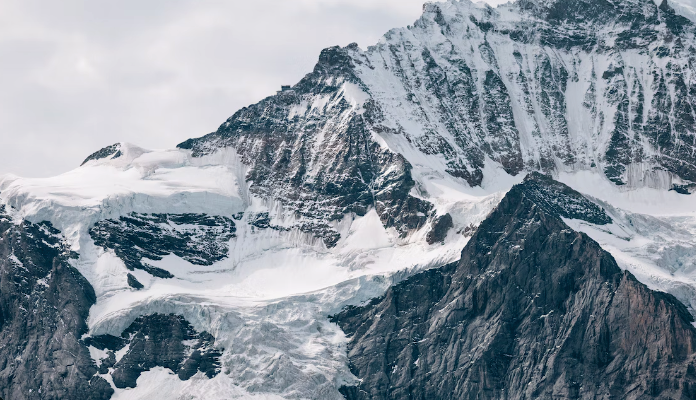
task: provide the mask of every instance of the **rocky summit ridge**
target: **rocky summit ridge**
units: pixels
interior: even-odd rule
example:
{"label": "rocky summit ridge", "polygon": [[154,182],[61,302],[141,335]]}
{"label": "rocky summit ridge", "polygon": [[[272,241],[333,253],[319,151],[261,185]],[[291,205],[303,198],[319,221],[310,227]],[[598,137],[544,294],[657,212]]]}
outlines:
{"label": "rocky summit ridge", "polygon": [[652,0],[520,1],[494,8],[464,0],[425,4],[423,16],[410,27],[390,30],[378,44],[364,51],[353,45],[324,49],[314,70],[290,89],[237,112],[214,133],[180,143],[179,148],[190,149],[195,157],[212,153],[221,147],[232,146],[250,167],[248,175],[254,193],[276,199],[308,219],[301,227],[324,236],[330,244],[326,223],[346,212],[361,212],[374,205],[384,224],[405,232],[422,226],[430,210],[426,193],[413,197],[408,194],[414,185],[412,178],[442,170],[475,186],[481,185],[487,169],[501,168],[511,176],[530,171],[555,172],[593,170],[620,186],[673,189],[688,193],[696,181],[696,130],[694,108],[694,25],[686,18],[676,14],[666,1],[658,6]]}
{"label": "rocky summit ridge", "polygon": [[89,155],[78,169],[41,180],[0,174],[0,396],[7,399],[322,399],[373,399],[695,398],[694,319],[696,300],[696,211],[691,194],[696,188],[696,43],[694,25],[667,1],[637,0],[520,0],[493,8],[485,4],[451,0],[424,5],[422,16],[410,26],[391,30],[375,45],[363,50],[355,44],[322,50],[315,68],[297,83],[233,114],[216,132],[182,142],[176,149],[150,151],[128,143],[116,143]]}
{"label": "rocky summit ridge", "polygon": [[582,399],[690,399],[696,396],[696,329],[692,324],[694,320],[685,307],[671,295],[650,290],[629,272],[620,270],[612,256],[585,234],[573,231],[562,220],[567,208],[553,209],[539,195],[539,188],[544,186],[552,199],[554,189],[560,189],[566,199],[587,204],[585,219],[602,218],[603,212],[572,189],[539,175],[530,175],[524,182],[513,187],[478,229],[463,251],[459,262],[418,274],[389,289],[386,294],[361,307],[350,307],[332,318],[351,338],[348,346],[351,369],[360,380],[359,386],[342,388],[347,399],[528,399],[551,398]]}

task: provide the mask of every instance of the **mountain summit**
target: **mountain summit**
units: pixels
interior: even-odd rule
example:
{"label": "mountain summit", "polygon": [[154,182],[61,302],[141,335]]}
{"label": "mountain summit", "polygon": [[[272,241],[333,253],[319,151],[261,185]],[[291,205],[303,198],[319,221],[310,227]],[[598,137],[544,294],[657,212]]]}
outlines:
{"label": "mountain summit", "polygon": [[230,399],[457,398],[690,398],[694,396],[694,332],[691,315],[696,307],[696,146],[696,43],[694,25],[665,2],[658,5],[651,0],[521,0],[494,8],[465,0],[425,4],[423,14],[412,26],[390,30],[376,45],[363,50],[355,44],[323,50],[314,69],[296,84],[233,114],[217,131],[162,151],[120,142],[90,154],[77,169],[52,178],[34,179],[0,175],[0,395],[8,399]]}

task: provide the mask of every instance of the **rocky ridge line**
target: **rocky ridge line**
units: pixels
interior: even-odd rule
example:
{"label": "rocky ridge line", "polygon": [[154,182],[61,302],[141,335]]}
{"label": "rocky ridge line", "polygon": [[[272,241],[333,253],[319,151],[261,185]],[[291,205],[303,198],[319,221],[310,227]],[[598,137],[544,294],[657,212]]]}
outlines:
{"label": "rocky ridge line", "polygon": [[[686,399],[696,397],[696,330],[688,310],[671,295],[650,290],[629,273],[620,269],[612,257],[590,238],[569,228],[555,211],[539,198],[539,186],[560,188],[578,204],[584,199],[580,194],[538,175],[530,175],[524,183],[514,186],[495,210],[480,226],[463,251],[459,262],[418,274],[393,287],[383,296],[362,307],[350,307],[333,318],[350,338],[348,349],[351,369],[361,381],[360,386],[341,389],[347,399],[398,399],[407,398],[452,399],[617,398],[632,399],[655,398]],[[597,219],[596,209],[584,214]]]}

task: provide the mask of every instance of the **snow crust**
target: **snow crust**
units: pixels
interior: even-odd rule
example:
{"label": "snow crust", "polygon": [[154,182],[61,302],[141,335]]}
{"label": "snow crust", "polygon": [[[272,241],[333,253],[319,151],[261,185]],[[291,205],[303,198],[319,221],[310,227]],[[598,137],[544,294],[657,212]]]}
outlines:
{"label": "snow crust", "polygon": [[[167,369],[157,368],[142,375],[135,389],[116,390],[115,399],[218,399],[241,398],[257,399],[302,398],[342,399],[336,387],[356,380],[348,370],[344,334],[327,318],[349,304],[358,304],[380,295],[391,285],[416,272],[457,260],[471,233],[522,176],[510,176],[488,159],[482,186],[474,188],[444,172],[440,160],[412,152],[414,186],[411,194],[434,203],[438,215],[450,213],[455,224],[443,244],[426,245],[427,226],[402,239],[394,229],[385,229],[374,209],[361,217],[349,214],[335,225],[342,237],[336,246],[328,250],[321,241],[299,231],[253,227],[250,220],[259,213],[268,212],[272,226],[294,226],[297,221],[278,204],[250,196],[245,167],[232,150],[221,150],[202,159],[192,159],[185,150],[140,151],[132,159],[98,160],[54,178],[26,179],[8,175],[0,178],[0,198],[19,219],[48,220],[66,233],[70,244],[81,256],[74,264],[93,286],[98,297],[88,319],[90,334],[119,334],[139,316],[155,313],[181,314],[199,331],[208,331],[216,337],[216,345],[223,349],[221,373],[211,380],[200,374],[184,382]],[[696,299],[696,202],[689,196],[646,187],[626,190],[613,185],[596,171],[561,172],[559,179],[599,203],[615,222],[603,227],[573,220],[565,221],[573,228],[588,234],[610,252],[621,266],[654,289],[670,292],[694,310]],[[140,270],[128,271],[120,258],[94,244],[87,231],[97,220],[125,215],[131,212],[202,213],[228,216],[243,213],[236,223],[236,237],[229,241],[229,257],[210,266],[194,265],[174,255],[145,262],[173,273],[174,279],[158,279]],[[130,272],[145,286],[141,291],[127,286],[126,274]],[[385,144],[397,150],[410,151],[393,138],[385,137]],[[107,355],[91,347],[90,353],[97,364]],[[117,359],[129,351],[120,350]]]}
{"label": "snow crust", "polygon": [[[250,224],[255,214],[268,212],[272,226],[286,227],[295,226],[297,219],[279,204],[251,196],[245,179],[246,169],[232,149],[224,149],[202,158],[192,158],[186,150],[147,150],[122,143],[123,156],[90,161],[80,168],[52,178],[30,179],[7,175],[0,177],[0,201],[11,206],[19,221],[22,217],[35,222],[47,220],[64,232],[72,249],[81,255],[73,264],[93,285],[98,300],[91,310],[88,322],[90,334],[119,334],[139,316],[160,312],[183,315],[198,331],[208,331],[216,337],[216,345],[223,348],[222,373],[212,379],[198,375],[185,383],[162,368],[142,374],[135,389],[117,390],[114,398],[143,399],[313,398],[342,399],[336,387],[355,380],[347,366],[344,335],[337,326],[328,322],[328,316],[351,304],[359,304],[383,293],[389,286],[415,272],[457,260],[473,228],[484,219],[518,177],[509,177],[491,164],[491,182],[483,188],[474,189],[442,172],[438,164],[428,165],[428,158],[414,167],[417,186],[413,194],[433,201],[439,214],[450,212],[455,226],[443,244],[428,246],[424,239],[429,226],[402,239],[394,229],[385,229],[374,209],[363,216],[349,215],[334,224],[342,237],[335,247],[328,250],[320,240],[296,230],[261,229]],[[124,262],[113,253],[96,246],[87,231],[96,222],[133,213],[203,213],[228,216],[244,214],[236,223],[236,237],[229,241],[229,257],[210,266],[194,265],[172,254],[160,260],[142,260],[172,273],[173,279],[158,279],[141,270],[127,271]],[[366,99],[364,91],[355,85],[343,83],[344,98],[358,110]],[[145,287],[136,291],[127,285],[127,273],[133,274]],[[106,355],[92,347],[90,353],[97,364]],[[128,352],[127,348],[120,351],[117,358]]]}
{"label": "snow crust", "polygon": [[0,199],[18,211],[18,216],[34,222],[49,220],[72,241],[73,250],[79,251],[84,232],[79,231],[99,220],[116,217],[132,212],[150,213],[161,212],[175,213],[198,212],[230,215],[244,210],[246,199],[239,182],[245,170],[236,160],[236,154],[230,153],[215,156],[219,159],[233,158],[224,164],[215,163],[216,159],[204,160],[194,159],[182,150],[147,151],[138,147],[125,156],[112,160],[101,160],[91,161],[84,166],[52,178],[22,178],[10,174],[0,175]]}
{"label": "snow crust", "polygon": [[[352,107],[344,116],[363,113],[366,102],[378,101],[389,118],[391,131],[372,132],[372,139],[385,149],[401,154],[409,161],[416,184],[410,194],[433,203],[438,216],[449,212],[454,224],[443,244],[426,245],[427,226],[402,239],[394,229],[385,229],[374,209],[363,216],[348,215],[333,224],[342,237],[335,247],[328,250],[320,240],[294,229],[261,229],[250,224],[254,215],[267,212],[273,227],[296,227],[298,218],[277,203],[250,195],[247,168],[231,148],[196,159],[186,150],[148,150],[122,142],[120,157],[88,161],[84,166],[56,177],[35,179],[0,175],[0,202],[12,206],[11,213],[18,220],[49,221],[66,235],[72,249],[81,255],[73,264],[93,285],[98,301],[91,309],[88,324],[91,334],[119,334],[142,314],[165,313],[181,314],[198,330],[214,334],[217,346],[224,348],[221,373],[211,380],[200,374],[184,382],[163,367],[142,374],[135,389],[117,390],[114,399],[264,399],[297,398],[343,399],[336,387],[355,381],[347,366],[344,334],[326,318],[350,304],[355,305],[381,295],[389,286],[421,270],[457,260],[471,233],[513,185],[522,181],[524,175],[510,176],[496,162],[486,158],[482,186],[474,188],[447,173],[447,160],[440,154],[423,152],[412,144],[434,132],[458,148],[445,126],[424,124],[434,120],[436,102],[423,98],[419,109],[404,100],[408,92],[403,80],[391,73],[381,52],[402,41],[431,48],[456,48],[473,70],[485,71],[490,67],[475,48],[485,41],[497,54],[499,74],[510,90],[513,112],[525,160],[540,160],[539,149],[562,145],[549,127],[537,126],[524,109],[523,89],[509,76],[517,76],[522,68],[512,56],[517,49],[527,61],[543,54],[555,65],[575,66],[579,76],[600,75],[612,65],[612,54],[552,53],[534,44],[518,44],[515,48],[494,33],[455,40],[432,32],[416,36],[413,29],[394,29],[362,56],[366,61],[357,71],[366,87],[340,81],[340,96],[320,95],[291,106],[287,118],[318,116],[345,100]],[[581,104],[591,82],[580,79],[567,87],[568,139],[577,161],[576,165],[558,164],[558,179],[591,198],[605,208],[615,223],[604,227],[573,220],[565,220],[574,229],[587,233],[615,257],[620,266],[654,289],[670,292],[694,310],[696,306],[696,198],[667,190],[673,178],[652,173],[650,166],[631,165],[626,188],[618,188],[603,176],[597,156],[610,140],[611,121],[601,129]],[[158,279],[141,270],[128,271],[119,257],[95,245],[87,231],[98,221],[133,213],[202,213],[225,216],[242,215],[236,222],[236,237],[230,240],[228,257],[209,266],[194,265],[172,254],[160,260],[143,260],[174,275],[173,279]],[[447,18],[462,17],[462,29],[472,27],[467,16],[491,11],[486,5],[464,1],[439,4]],[[648,72],[647,64],[661,62],[636,52],[623,55],[625,66]],[[494,9],[499,21],[514,23],[521,17],[507,5]],[[145,287],[136,291],[127,285],[126,274],[132,273]],[[91,356],[98,364],[106,354],[90,347]],[[314,142],[317,147],[331,139],[327,130]],[[613,115],[612,106],[602,102],[598,107]],[[640,77],[648,87],[652,78],[647,74]],[[542,112],[534,102],[532,113]]]}

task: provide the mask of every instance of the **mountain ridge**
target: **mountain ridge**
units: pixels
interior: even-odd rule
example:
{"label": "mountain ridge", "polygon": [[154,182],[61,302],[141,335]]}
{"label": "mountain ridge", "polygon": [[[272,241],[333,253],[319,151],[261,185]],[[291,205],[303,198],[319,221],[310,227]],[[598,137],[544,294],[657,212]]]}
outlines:
{"label": "mountain ridge", "polygon": [[[376,45],[362,51],[357,45],[324,49],[313,71],[295,85],[233,114],[215,133],[183,142],[176,149],[149,150],[121,142],[89,155],[78,169],[45,180],[0,175],[0,200],[6,211],[7,236],[21,236],[22,224],[53,227],[52,240],[23,239],[46,257],[40,269],[25,271],[10,258],[0,260],[0,285],[11,285],[14,272],[27,280],[4,294],[42,298],[48,263],[64,266],[74,279],[64,285],[78,309],[37,308],[36,316],[4,326],[19,330],[35,321],[69,320],[61,347],[73,353],[42,352],[31,367],[45,370],[74,363],[72,378],[47,374],[45,380],[70,392],[117,399],[204,398],[275,398],[338,400],[355,388],[364,370],[349,369],[356,356],[344,333],[326,317],[383,295],[393,284],[409,285],[408,277],[426,270],[418,305],[445,295],[442,270],[456,271],[463,247],[497,237],[482,223],[506,196],[518,196],[519,210],[505,200],[510,212],[540,223],[514,229],[521,235],[534,234],[542,251],[532,255],[549,269],[562,259],[566,266],[548,272],[549,283],[530,278],[521,283],[547,284],[544,300],[554,313],[529,311],[528,326],[571,326],[559,320],[568,288],[560,284],[584,276],[595,301],[579,298],[575,312],[606,304],[616,311],[607,325],[575,324],[599,329],[592,349],[584,349],[577,335],[558,351],[553,343],[533,344],[534,330],[523,338],[534,351],[547,350],[566,362],[562,379],[548,369],[558,388],[543,383],[544,371],[519,368],[516,382],[507,384],[493,371],[511,356],[478,358],[477,368],[496,379],[484,382],[462,376],[459,393],[499,393],[506,385],[522,394],[521,382],[532,382],[540,392],[572,397],[600,381],[608,394],[623,386],[620,374],[631,368],[650,378],[635,392],[691,393],[689,366],[660,358],[657,350],[637,359],[635,346],[618,352],[612,343],[634,344],[644,339],[634,336],[606,344],[623,326],[654,327],[645,345],[676,357],[691,357],[691,329],[686,324],[696,302],[696,209],[689,194],[694,190],[694,105],[696,86],[693,24],[677,17],[670,7],[645,1],[572,0],[565,9],[546,1],[547,11],[529,10],[515,3],[495,8],[462,0],[428,4],[414,25],[389,31]],[[39,382],[14,377],[26,369],[15,358],[30,347],[9,334],[11,345],[0,350],[0,396],[38,399]],[[614,301],[597,269],[577,267],[583,254],[612,271],[606,281],[638,303]],[[530,302],[529,297],[502,297],[507,322],[524,314],[508,312]],[[510,272],[502,268],[460,280],[490,282]],[[629,360],[628,367],[606,371],[607,351]],[[50,329],[32,329],[28,337],[55,347]],[[518,251],[496,241],[498,262]],[[19,315],[31,304],[17,301],[3,315]],[[578,20],[578,11],[590,4],[597,13],[592,19]],[[627,277],[632,274],[652,288],[678,296],[657,295]],[[72,258],[43,247],[60,240]],[[595,365],[583,379],[571,366]],[[435,324],[443,338],[454,330],[439,321]],[[647,374],[645,360],[656,361],[654,380]],[[461,371],[444,362],[433,371]],[[468,342],[479,350],[490,344],[477,339]],[[548,240],[533,228],[544,222]],[[42,392],[44,398],[61,398],[61,392]],[[577,239],[584,247],[563,253]],[[375,380],[392,372],[376,368]],[[487,302],[479,298],[477,310],[486,310]],[[413,390],[438,390],[426,383]],[[161,339],[166,331],[176,332],[175,338]],[[545,366],[520,356],[528,365]],[[380,396],[385,386],[371,386]],[[393,387],[403,390],[406,377]],[[480,265],[490,264],[484,251]]]}
{"label": "mountain ridge", "polygon": [[[547,208],[536,193],[540,185],[562,185],[536,175],[530,175],[520,184],[512,188],[498,206],[480,226],[463,251],[461,261],[413,276],[393,287],[384,295],[361,307],[351,307],[332,317],[350,337],[348,349],[351,369],[360,380],[358,387],[345,387],[343,392],[347,399],[452,398],[506,399],[546,398],[692,398],[696,393],[696,329],[692,324],[694,319],[683,304],[671,295],[650,290],[627,271],[622,271],[611,256],[585,234],[572,231],[554,210]],[[583,197],[565,186],[564,191],[574,198]]]}
{"label": "mountain ridge", "polygon": [[[510,176],[533,171],[556,173],[567,171],[596,170],[618,186],[670,189],[687,194],[696,186],[696,115],[690,93],[696,90],[696,81],[692,81],[694,25],[664,2],[659,6],[649,0],[548,2],[523,1],[493,8],[464,1],[425,4],[423,16],[410,27],[388,31],[380,43],[363,51],[355,44],[323,50],[313,71],[290,89],[237,112],[215,132],[177,145],[198,157],[231,145],[251,168],[246,179],[253,182],[252,190],[274,198],[303,215],[309,215],[288,192],[307,193],[302,205],[312,204],[316,195],[321,203],[335,203],[330,212],[312,223],[325,228],[326,221],[374,205],[386,227],[395,226],[403,235],[426,224],[421,214],[431,217],[427,192],[411,196],[412,181],[441,169],[472,186],[481,186],[486,169],[501,168]],[[578,21],[579,9],[593,9],[597,13]],[[408,221],[392,221],[391,214],[409,214]],[[399,178],[384,174],[399,171]]]}

